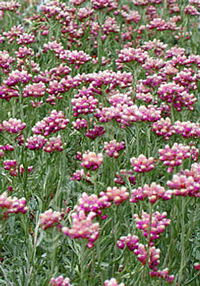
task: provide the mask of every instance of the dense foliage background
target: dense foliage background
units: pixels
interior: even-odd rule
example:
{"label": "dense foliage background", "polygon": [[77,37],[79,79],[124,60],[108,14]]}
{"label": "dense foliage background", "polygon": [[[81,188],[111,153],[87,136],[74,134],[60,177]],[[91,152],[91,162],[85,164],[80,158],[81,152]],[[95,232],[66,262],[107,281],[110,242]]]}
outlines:
{"label": "dense foliage background", "polygon": [[1,186],[0,205],[1,210],[0,255],[0,285],[28,286],[63,285],[147,286],[154,285],[200,285],[199,275],[200,267],[200,211],[199,207],[200,185],[199,142],[200,135],[199,112],[200,47],[199,26],[200,1],[152,0],[91,0],[49,1],[21,1],[0,1],[0,159]]}

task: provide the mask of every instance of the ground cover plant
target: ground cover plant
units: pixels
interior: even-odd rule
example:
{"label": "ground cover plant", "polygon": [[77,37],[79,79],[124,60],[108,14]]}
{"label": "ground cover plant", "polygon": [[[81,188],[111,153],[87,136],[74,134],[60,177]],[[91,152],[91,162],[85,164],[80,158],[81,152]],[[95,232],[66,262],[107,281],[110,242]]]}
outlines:
{"label": "ground cover plant", "polygon": [[118,0],[20,1],[0,1],[0,166],[1,180],[0,207],[1,213],[0,230],[0,285],[26,286],[67,285],[109,286],[180,285],[200,285],[200,175],[199,150],[200,146],[199,99],[200,61],[199,0],[180,1],[172,0]]}

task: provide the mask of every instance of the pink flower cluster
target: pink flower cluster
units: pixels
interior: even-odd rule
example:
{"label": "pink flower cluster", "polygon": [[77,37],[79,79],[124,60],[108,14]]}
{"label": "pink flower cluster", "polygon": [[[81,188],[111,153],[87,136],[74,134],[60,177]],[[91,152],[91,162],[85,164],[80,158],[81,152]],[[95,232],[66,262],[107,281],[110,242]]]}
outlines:
{"label": "pink flower cluster", "polygon": [[21,34],[17,40],[17,44],[20,45],[27,45],[33,43],[37,42],[36,41],[35,35],[31,33],[30,34],[26,33],[23,33],[22,36]]}
{"label": "pink flower cluster", "polygon": [[97,154],[94,152],[87,151],[82,155],[81,166],[88,169],[95,170],[101,166],[103,162],[103,154],[101,153]]}
{"label": "pink flower cluster", "polygon": [[18,83],[27,84],[32,78],[31,74],[30,74],[25,70],[21,71],[17,70],[13,70],[9,75],[7,79],[5,81],[4,79],[4,84],[8,86],[14,86],[18,84]]}
{"label": "pink flower cluster", "polygon": [[84,169],[78,170],[77,170],[73,173],[71,178],[69,179],[74,180],[80,181],[82,179],[86,181],[91,183],[90,176],[89,172],[85,173],[85,170]]}
{"label": "pink flower cluster", "polygon": [[98,104],[98,100],[93,97],[93,92],[90,90],[92,89],[83,89],[76,95],[74,97],[71,101],[73,107],[74,115],[74,116],[78,116],[80,114],[86,114],[93,113],[96,108],[97,108]]}
{"label": "pink flower cluster", "polygon": [[39,217],[40,225],[42,228],[44,230],[48,228],[53,227],[55,225],[59,225],[61,220],[63,219],[64,213],[59,213],[61,212],[54,211],[51,209],[48,210],[43,213],[41,213]]}
{"label": "pink flower cluster", "polygon": [[42,121],[36,123],[36,125],[32,128],[32,132],[35,134],[41,134],[45,136],[47,136],[60,130],[62,130],[66,128],[69,122],[69,120],[65,118],[64,113],[65,112],[61,111],[52,110],[49,117],[45,117]]}
{"label": "pink flower cluster", "polygon": [[167,225],[168,226],[170,224],[171,220],[166,218],[167,217],[167,213],[165,212],[162,213],[158,212],[159,211],[153,213],[152,216],[149,214],[143,211],[140,217],[138,214],[134,214],[134,216],[133,216],[136,222],[136,227],[141,230],[143,231],[143,235],[147,238],[148,238],[151,245],[151,246],[155,244],[154,243],[153,240],[157,239],[161,236],[159,235],[164,232]]}
{"label": "pink flower cluster", "polygon": [[16,213],[14,214],[21,213],[26,213],[28,209],[26,206],[26,202],[25,198],[18,199],[17,197],[8,197],[6,192],[5,192],[0,195],[0,207],[3,209],[7,209],[3,214],[5,219],[6,218],[7,218],[10,213]]}
{"label": "pink flower cluster", "polygon": [[4,130],[9,133],[11,134],[15,133],[19,133],[20,132],[26,127],[26,123],[22,122],[21,119],[11,118],[10,119],[6,121],[5,119],[0,126],[0,131],[4,131]]}
{"label": "pink flower cluster", "polygon": [[42,135],[38,135],[34,134],[34,135],[28,138],[27,137],[26,145],[25,143],[26,148],[30,149],[31,150],[37,150],[42,149],[45,144],[48,140],[43,136]]}
{"label": "pink flower cluster", "polygon": [[[18,168],[17,161],[15,160],[6,160],[2,163],[4,164],[4,168],[5,170],[9,170],[10,171],[10,175],[13,176],[17,176],[18,174]],[[23,174],[25,170],[23,165],[22,163],[19,167],[19,173],[22,175]],[[28,166],[27,168],[27,172],[29,173],[33,170],[33,166]]]}
{"label": "pink flower cluster", "polygon": [[8,1],[10,2],[5,1],[1,1],[0,4],[0,11],[10,11],[12,12],[17,10],[21,5],[21,4],[15,1]]}
{"label": "pink flower cluster", "polygon": [[161,119],[157,121],[152,124],[152,128],[151,130],[157,134],[155,135],[162,136],[166,140],[168,140],[172,135],[177,134],[181,135],[184,138],[192,138],[190,137],[196,138],[200,137],[200,125],[199,123],[195,123],[188,121],[187,122],[175,121],[173,125],[172,124],[170,118],[167,117],[166,119],[161,118]]}
{"label": "pink flower cluster", "polygon": [[120,238],[117,242],[117,244],[118,248],[123,249],[124,249],[125,245],[130,251],[132,251],[138,248],[139,240],[138,236],[133,235],[133,236],[130,234],[126,235],[128,236],[124,236],[120,237]]}
{"label": "pink flower cluster", "polygon": [[161,119],[157,121],[152,124],[151,130],[156,133],[157,136],[163,136],[164,139],[167,140],[174,134],[175,134],[175,131],[171,123],[171,121],[169,117],[165,118],[161,118]]}
{"label": "pink flower cluster", "polygon": [[4,145],[0,145],[0,157],[3,157],[6,151],[14,151],[14,147],[11,145],[8,144]]}
{"label": "pink flower cluster", "polygon": [[64,278],[62,275],[56,278],[51,278],[50,283],[50,285],[55,286],[72,286],[70,283],[70,279],[68,278]]}
{"label": "pink flower cluster", "polygon": [[78,211],[82,210],[86,213],[93,212],[100,216],[101,216],[102,220],[106,218],[106,216],[102,216],[102,209],[103,209],[107,208],[111,206],[111,204],[108,200],[108,197],[105,195],[103,195],[98,198],[97,195],[93,194],[89,196],[88,194],[84,192],[78,201],[78,206],[77,204],[74,208],[74,210],[78,212]]}
{"label": "pink flower cluster", "polygon": [[125,18],[127,23],[130,24],[131,22],[138,23],[140,21],[141,17],[141,16],[138,11],[126,11],[128,12],[122,11],[121,13],[122,17],[124,17]]}
{"label": "pink flower cluster", "polygon": [[92,7],[97,10],[103,9],[105,8],[109,8],[111,10],[115,9],[116,7],[117,9],[117,3],[113,0],[93,0],[91,1],[92,3]]}
{"label": "pink flower cluster", "polygon": [[61,228],[64,235],[68,236],[72,239],[76,238],[81,239],[88,239],[87,247],[91,249],[94,245],[95,240],[96,241],[99,236],[99,223],[95,222],[94,224],[93,220],[96,216],[96,212],[90,212],[87,214],[82,210],[80,210],[80,211],[72,213],[71,216],[72,220],[72,224],[71,228],[65,227]]}
{"label": "pink flower cluster", "polygon": [[184,83],[185,78],[181,81],[180,78],[182,74],[181,73],[177,75],[177,77],[173,79],[177,81],[176,82],[168,83],[161,84],[157,91],[159,96],[161,99],[170,103],[172,102],[172,105],[179,111],[181,111],[183,107],[187,107],[189,110],[193,110],[193,106],[197,99],[194,95],[195,94],[191,94],[187,91],[189,90],[189,86],[184,87],[182,83],[180,86],[180,81]]}
{"label": "pink flower cluster", "polygon": [[[102,24],[103,34],[107,35],[111,33],[118,33],[120,29],[119,30],[119,26],[118,26],[115,18],[109,17],[105,20],[105,21],[103,25]],[[105,39],[104,36],[103,37],[102,35],[103,39]]]}
{"label": "pink flower cluster", "polygon": [[173,283],[175,278],[174,275],[169,275],[169,270],[170,269],[166,268],[162,270],[155,270],[150,272],[151,277],[154,277],[163,278],[167,281],[165,282]]}
{"label": "pink flower cluster", "polygon": [[90,55],[86,54],[84,51],[80,51],[74,50],[72,51],[65,51],[59,55],[59,58],[62,60],[66,59],[69,63],[69,64],[73,64],[75,65],[75,69],[79,69],[80,67],[80,65],[82,65],[91,60],[92,59]]}
{"label": "pink flower cluster", "polygon": [[160,264],[160,249],[156,249],[155,246],[150,246],[139,243],[139,238],[136,236],[131,236],[130,234],[127,236],[123,236],[118,240],[117,245],[120,249],[122,249],[126,246],[128,247],[130,251],[133,251],[139,261],[144,265],[146,265],[148,260],[148,265],[151,270],[154,270],[149,272],[152,277],[158,276],[156,277],[163,278],[168,282],[172,283],[175,279],[174,275],[169,275],[169,273],[168,269],[160,270],[156,267]]}
{"label": "pink flower cluster", "polygon": [[140,154],[138,158],[132,157],[130,160],[131,164],[134,168],[133,169],[134,171],[139,173],[148,172],[154,169],[155,165],[154,166],[155,161],[153,157],[146,158],[143,154]]}
{"label": "pink flower cluster", "polygon": [[14,97],[18,98],[19,96],[19,94],[18,90],[6,87],[7,86],[0,86],[0,98],[8,101],[12,100],[10,99]]}
{"label": "pink flower cluster", "polygon": [[185,14],[188,14],[194,16],[199,16],[199,12],[198,11],[195,7],[191,5],[187,5],[184,10]]}
{"label": "pink flower cluster", "polygon": [[200,262],[199,264],[198,262],[194,264],[194,268],[198,271],[200,271]]}
{"label": "pink flower cluster", "polygon": [[77,130],[84,129],[82,128],[87,128],[88,124],[87,120],[86,120],[83,118],[78,118],[77,120],[72,122],[73,127]]}
{"label": "pink flower cluster", "polygon": [[154,106],[149,105],[148,107],[144,106],[142,106],[138,107],[137,105],[133,104],[130,106],[125,105],[127,104],[120,104],[120,102],[115,106],[108,107],[104,107],[101,109],[97,109],[96,112],[95,116],[99,119],[100,122],[108,122],[114,119],[121,124],[121,127],[124,128],[130,125],[134,122],[153,122],[159,120],[161,117],[161,110]]}
{"label": "pink flower cluster", "polygon": [[53,137],[49,138],[49,142],[48,140],[46,144],[43,148],[44,151],[48,153],[54,152],[55,151],[59,151],[59,152],[64,150],[61,136],[59,134],[57,137]]}
{"label": "pink flower cluster", "polygon": [[106,191],[105,192],[101,192],[100,195],[101,196],[105,196],[107,197],[109,201],[113,201],[115,205],[119,205],[120,204],[124,201],[125,201],[129,198],[129,194],[126,187],[122,186],[121,188],[115,187],[108,187]]}
{"label": "pink flower cluster", "polygon": [[196,163],[195,163],[191,165],[191,170],[182,170],[180,173],[173,175],[172,179],[167,181],[167,186],[173,191],[174,195],[179,196],[189,196],[200,197],[200,186],[199,182],[200,178],[200,164]]}
{"label": "pink flower cluster", "polygon": [[119,151],[124,149],[125,147],[125,142],[121,141],[123,142],[118,142],[115,140],[113,140],[108,143],[109,142],[104,142],[104,149],[107,155],[110,157],[118,158],[119,156]]}
{"label": "pink flower cluster", "polygon": [[23,91],[23,95],[24,99],[26,97],[35,97],[33,98],[43,97],[45,95],[46,87],[44,83],[42,82],[38,82],[40,83],[37,83],[26,85]]}
{"label": "pink flower cluster", "polygon": [[142,187],[137,188],[132,190],[130,202],[132,203],[136,203],[145,199],[147,197],[150,203],[154,203],[158,200],[162,198],[164,200],[168,200],[172,198],[173,192],[174,191],[168,190],[166,191],[164,187],[163,188],[160,184],[156,184],[154,181],[151,185],[146,184]]}
{"label": "pink flower cluster", "polygon": [[5,49],[4,51],[0,51],[0,66],[2,69],[4,73],[8,73],[10,70],[11,64],[15,62],[15,58],[11,57],[7,51]]}
{"label": "pink flower cluster", "polygon": [[88,130],[85,134],[86,137],[88,137],[93,140],[98,137],[104,134],[105,132],[105,130],[103,126],[102,125],[98,125],[94,124],[94,127]]}
{"label": "pink flower cluster", "polygon": [[22,47],[19,47],[18,51],[15,52],[16,55],[18,59],[20,59],[31,56],[34,56],[34,52],[33,49],[29,48],[25,46],[20,46]]}
{"label": "pink flower cluster", "polygon": [[48,141],[43,135],[38,135],[34,134],[34,135],[28,138],[25,144],[26,148],[30,149],[31,150],[35,150],[44,149],[42,150],[48,153],[50,153],[56,151],[63,151],[64,149],[61,136],[59,135],[56,137],[50,137]]}
{"label": "pink flower cluster", "polygon": [[103,285],[104,286],[125,286],[125,284],[123,283],[118,284],[117,280],[114,278],[109,279],[111,280],[106,280]]}
{"label": "pink flower cluster", "polygon": [[160,155],[159,160],[163,162],[164,166],[165,165],[170,167],[166,170],[169,172],[173,172],[175,166],[178,166],[182,164],[185,159],[190,158],[191,154],[190,150],[190,146],[185,145],[176,143],[175,142],[171,148],[169,145],[165,145],[165,148],[163,149],[159,149],[159,153]]}
{"label": "pink flower cluster", "polygon": [[150,269],[154,269],[156,270],[158,265],[160,264],[160,249],[157,249],[153,246],[149,247],[149,249],[148,250],[147,245],[142,245],[144,244],[139,243],[137,248],[134,250],[134,254],[136,255],[138,260],[144,265],[146,265],[148,257],[149,254],[149,256],[148,265]]}

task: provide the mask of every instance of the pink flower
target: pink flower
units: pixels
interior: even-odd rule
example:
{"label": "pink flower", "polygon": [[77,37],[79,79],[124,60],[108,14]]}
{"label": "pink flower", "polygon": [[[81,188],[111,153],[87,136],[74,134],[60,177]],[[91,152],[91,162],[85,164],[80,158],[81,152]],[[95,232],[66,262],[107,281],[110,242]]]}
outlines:
{"label": "pink flower", "polygon": [[53,225],[58,225],[63,218],[63,215],[65,214],[56,211],[52,211],[52,209],[50,209],[41,214],[40,215],[39,217],[40,225],[43,229],[44,230],[48,228],[55,226]]}
{"label": "pink flower", "polygon": [[119,205],[120,204],[124,201],[125,201],[129,198],[129,194],[126,187],[122,186],[121,188],[115,187],[112,188],[110,187],[109,186],[105,192],[101,192],[100,195],[101,196],[107,196],[107,197],[109,201],[113,201],[115,205]]}
{"label": "pink flower", "polygon": [[142,212],[141,216],[140,216],[136,214],[135,213],[134,218],[136,222],[136,227],[141,230],[143,231],[143,235],[147,238],[149,238],[149,241],[152,242],[160,237],[160,234],[164,232],[166,227],[170,224],[171,220],[166,218],[167,214],[166,212],[161,213],[159,212],[158,211],[153,213],[152,216],[149,214],[143,211]]}
{"label": "pink flower", "polygon": [[14,214],[21,213],[26,213],[28,209],[26,206],[26,202],[25,198],[18,199],[17,197],[7,197],[7,193],[5,192],[0,195],[0,206],[3,210],[4,208],[8,209],[4,212],[4,218],[7,218],[10,213],[16,213]]}
{"label": "pink flower", "polygon": [[64,113],[65,112],[61,111],[52,110],[50,115],[49,117],[45,117],[42,121],[37,122],[35,126],[32,128],[32,132],[35,134],[41,134],[45,136],[47,136],[60,130],[62,130],[66,128],[69,122],[69,120],[65,118]]}
{"label": "pink flower", "polygon": [[54,152],[55,151],[59,151],[59,152],[64,150],[62,141],[61,136],[58,135],[57,137],[53,137],[49,138],[49,142],[48,140],[47,142],[43,148],[44,151],[48,153]]}
{"label": "pink flower", "polygon": [[123,141],[119,143],[115,140],[113,140],[108,143],[109,142],[104,142],[104,149],[107,155],[110,157],[118,158],[119,154],[118,152],[121,150],[123,150],[125,147],[125,143]]}
{"label": "pink flower", "polygon": [[101,166],[103,162],[103,154],[101,153],[97,154],[94,152],[87,151],[82,155],[81,166],[86,168],[88,169],[95,170]]}
{"label": "pink flower", "polygon": [[5,131],[11,134],[15,133],[19,133],[20,132],[26,127],[26,123],[23,122],[19,119],[14,118],[10,118],[7,122],[5,119],[2,123],[2,125]]}
{"label": "pink flower", "polygon": [[80,209],[80,211],[72,213],[71,217],[72,221],[72,225],[71,228],[65,227],[62,228],[62,232],[67,236],[68,236],[72,239],[76,238],[81,239],[88,239],[87,247],[91,249],[94,245],[95,240],[96,241],[99,236],[99,223],[94,223],[93,220],[96,216],[96,212],[90,212],[86,215],[84,211]]}
{"label": "pink flower", "polygon": [[109,279],[111,280],[106,280],[103,285],[104,286],[125,286],[125,284],[123,283],[118,284],[117,280],[114,278]]}
{"label": "pink flower", "polygon": [[70,283],[70,279],[68,278],[64,278],[62,275],[56,278],[51,278],[50,283],[50,285],[55,286],[72,286]]}
{"label": "pink flower", "polygon": [[132,157],[130,160],[131,164],[134,168],[132,169],[136,172],[142,173],[144,172],[148,172],[154,169],[154,163],[155,161],[153,157],[147,158],[142,154],[140,154],[138,158]]}
{"label": "pink flower", "polygon": [[164,200],[168,200],[172,198],[173,192],[174,191],[168,190],[167,191],[159,184],[157,184],[153,182],[151,185],[146,184],[142,187],[137,188],[132,190],[130,202],[132,203],[136,203],[145,199],[147,197],[150,203],[154,203],[158,200],[162,198]]}

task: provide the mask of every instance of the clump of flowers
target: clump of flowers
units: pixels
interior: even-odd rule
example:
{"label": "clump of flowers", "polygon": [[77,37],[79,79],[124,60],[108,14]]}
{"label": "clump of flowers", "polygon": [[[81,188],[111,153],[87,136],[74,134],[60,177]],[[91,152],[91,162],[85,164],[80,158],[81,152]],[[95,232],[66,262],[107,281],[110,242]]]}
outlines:
{"label": "clump of flowers", "polygon": [[106,280],[103,285],[104,286],[125,286],[125,284],[123,283],[118,284],[117,280],[114,278],[109,279],[111,280]]}
{"label": "clump of flowers", "polygon": [[152,124],[151,130],[156,133],[157,136],[163,136],[163,139],[168,140],[174,133],[175,135],[175,131],[173,127],[173,126],[169,117],[165,118],[161,118],[161,119],[157,121]]}
{"label": "clump of flowers", "polygon": [[70,180],[74,180],[79,181],[82,179],[90,183],[91,183],[91,181],[89,171],[86,173],[84,169],[80,169],[82,170],[77,170],[73,173],[71,178],[70,179]]}
{"label": "clump of flowers", "polygon": [[[18,165],[16,160],[6,160],[2,163],[4,164],[4,168],[5,170],[9,170],[10,171],[10,175],[13,176],[17,176],[18,174],[18,172],[21,176],[24,173],[25,169],[22,163],[19,167],[19,172],[18,171]],[[28,168],[26,169],[29,174],[33,169],[33,166],[28,166],[30,167],[26,167]]]}
{"label": "clump of flowers", "polygon": [[23,91],[23,95],[24,99],[26,97],[35,97],[33,98],[43,97],[45,95],[46,87],[44,83],[42,82],[38,82],[40,83],[37,83],[26,85]]}
{"label": "clump of flowers", "polygon": [[179,196],[189,196],[200,197],[200,186],[199,182],[200,176],[200,164],[196,163],[195,163],[191,165],[191,170],[185,169],[187,170],[183,170],[179,173],[178,174],[174,174],[171,180],[167,181],[167,186],[173,190],[174,195]]}
{"label": "clump of flowers", "polygon": [[86,120],[83,118],[78,118],[77,120],[72,122],[73,127],[77,130],[84,129],[82,128],[87,128],[88,124],[87,120]]}
{"label": "clump of flowers", "polygon": [[74,97],[71,101],[73,107],[74,115],[74,116],[78,116],[80,114],[86,114],[93,113],[95,109],[96,109],[98,104],[98,100],[97,99],[93,97],[93,92],[89,89],[82,89],[78,94],[74,96]]}
{"label": "clump of flowers", "polygon": [[159,249],[154,246],[143,245],[142,243],[139,243],[139,240],[137,236],[131,236],[130,233],[127,237],[123,236],[118,240],[117,245],[120,249],[122,249],[126,246],[136,255],[138,260],[144,265],[148,264],[149,268],[151,269],[150,273],[151,277],[155,277],[163,278],[168,282],[172,283],[175,279],[174,275],[169,275],[169,271],[167,268],[163,270],[159,270],[157,267],[160,263],[160,249]]}
{"label": "clump of flowers", "polygon": [[108,187],[106,191],[105,192],[101,192],[100,195],[101,196],[105,196],[107,197],[109,201],[113,201],[115,205],[119,205],[120,204],[124,201],[125,201],[129,198],[129,194],[126,187],[122,186],[121,188],[115,187]]}
{"label": "clump of flowers", "polygon": [[10,86],[14,86],[18,84],[19,83],[25,84],[29,82],[32,78],[31,74],[27,74],[29,73],[25,70],[21,71],[15,70],[11,72],[6,80],[4,80],[5,85]]}
{"label": "clump of flowers", "polygon": [[172,198],[173,192],[172,190],[168,190],[166,191],[164,187],[163,188],[160,184],[156,184],[154,181],[151,185],[146,184],[142,187],[137,188],[132,190],[130,202],[133,203],[137,203],[137,202],[145,199],[147,197],[150,203],[154,203],[158,200],[162,198],[164,200],[168,200]]}
{"label": "clump of flowers", "polygon": [[55,286],[72,286],[70,283],[70,279],[68,278],[64,278],[62,275],[56,278],[51,278],[50,283],[50,285]]}
{"label": "clump of flowers", "polygon": [[134,168],[132,169],[136,172],[142,173],[144,172],[148,172],[154,169],[154,163],[155,161],[153,157],[147,158],[142,154],[140,154],[138,158],[132,157],[130,160],[131,164]]}
{"label": "clump of flowers", "polygon": [[6,121],[6,120],[3,121],[1,126],[2,130],[1,131],[5,130],[7,132],[11,134],[15,133],[19,133],[20,132],[26,127],[26,123],[22,122],[21,119],[11,118],[10,119]]}
{"label": "clump of flowers", "polygon": [[17,98],[19,97],[19,93],[18,90],[11,88],[9,88],[5,86],[0,86],[0,98],[5,100],[9,101],[13,98]]}
{"label": "clump of flowers", "polygon": [[96,241],[99,236],[99,223],[97,222],[93,222],[93,220],[96,216],[96,212],[90,212],[87,214],[82,210],[80,210],[80,211],[72,213],[71,216],[72,220],[72,224],[71,228],[65,227],[62,228],[62,232],[67,236],[68,236],[72,239],[76,238],[81,239],[88,239],[88,242],[86,246],[91,249],[94,245],[95,240]]}
{"label": "clump of flowers", "polygon": [[117,244],[118,248],[123,249],[126,245],[127,247],[130,251],[132,251],[138,248],[139,240],[138,236],[133,235],[129,234],[126,236],[124,236],[120,237],[120,238],[117,242]]}
{"label": "clump of flowers", "polygon": [[59,225],[61,220],[63,219],[64,215],[64,213],[59,213],[61,212],[54,211],[51,209],[50,209],[39,215],[40,226],[42,227],[43,231],[44,230],[48,228],[53,227],[55,225]]}
{"label": "clump of flowers", "polygon": [[91,60],[92,59],[91,56],[82,51],[72,50],[74,51],[65,51],[63,54],[62,52],[59,56],[61,60],[65,59],[70,63],[68,64],[73,64],[75,65],[75,69],[79,69],[80,65],[82,65]]}
{"label": "clump of flowers", "polygon": [[45,144],[48,140],[43,136],[42,135],[38,135],[34,134],[34,135],[28,138],[27,138],[25,146],[27,146],[25,147],[31,150],[37,150],[42,149]]}
{"label": "clump of flowers", "polygon": [[190,150],[190,146],[186,146],[182,144],[174,143],[174,145],[170,148],[169,144],[168,146],[167,144],[164,149],[159,149],[159,153],[160,155],[159,160],[163,162],[164,166],[165,165],[170,167],[166,170],[169,172],[173,172],[175,166],[178,166],[182,164],[184,160],[190,157],[191,155]]}
{"label": "clump of flowers", "polygon": [[12,145],[8,144],[4,145],[0,145],[0,157],[3,157],[6,151],[14,151],[14,147]]}
{"label": "clump of flowers", "polygon": [[101,153],[97,154],[94,152],[87,151],[82,155],[81,166],[86,168],[88,169],[95,170],[101,166],[103,162],[103,154]]}
{"label": "clump of flowers", "polygon": [[153,239],[154,240],[160,237],[160,234],[164,232],[167,225],[168,226],[170,224],[171,220],[166,218],[167,217],[167,213],[165,212],[162,213],[158,212],[159,211],[153,213],[152,216],[149,214],[143,211],[142,212],[141,216],[134,214],[134,218],[136,222],[136,227],[141,230],[143,231],[143,235],[147,238],[148,238],[151,245],[154,245]]}
{"label": "clump of flowers", "polygon": [[98,137],[104,134],[105,132],[105,128],[101,125],[97,125],[95,124],[93,128],[89,129],[85,134],[86,137],[88,137],[93,140],[97,137]]}
{"label": "clump of flowers", "polygon": [[61,136],[59,134],[57,137],[53,137],[49,138],[49,142],[48,140],[47,142],[43,148],[44,151],[48,153],[54,152],[55,151],[59,151],[59,152],[64,150]]}
{"label": "clump of flowers", "polygon": [[109,142],[104,142],[104,149],[107,155],[110,157],[118,158],[119,154],[118,152],[121,150],[123,150],[125,147],[125,142],[121,141],[123,142],[118,142],[115,140],[113,140],[108,143]]}
{"label": "clump of flowers", "polygon": [[9,55],[9,54],[5,49],[4,51],[0,51],[0,66],[2,69],[4,73],[8,73],[10,70],[10,68],[11,64],[15,62],[15,59]]}
{"label": "clump of flowers", "polygon": [[200,125],[199,123],[195,123],[188,121],[186,122],[176,121],[173,126],[173,128],[176,134],[180,134],[184,138],[189,138],[193,137],[196,138],[200,137]]}
{"label": "clump of flowers", "polygon": [[5,192],[0,195],[0,208],[4,209],[8,209],[3,213],[4,218],[7,218],[10,213],[15,213],[15,214],[19,213],[23,213],[23,214],[27,212],[28,208],[26,206],[26,202],[25,198],[18,199],[17,197],[8,197],[6,192]]}
{"label": "clump of flowers", "polygon": [[32,132],[35,134],[41,134],[45,136],[47,136],[60,130],[62,130],[66,128],[69,122],[69,120],[65,118],[63,111],[60,111],[52,110],[50,115],[49,117],[45,117],[42,121],[39,122],[32,128]]}
{"label": "clump of flowers", "polygon": [[106,218],[106,216],[101,216],[102,214],[102,210],[111,206],[111,204],[108,200],[108,197],[105,195],[98,198],[95,194],[90,195],[90,196],[86,193],[84,192],[78,201],[78,206],[77,204],[74,208],[75,211],[78,211],[83,210],[85,213],[94,212],[103,218]]}

